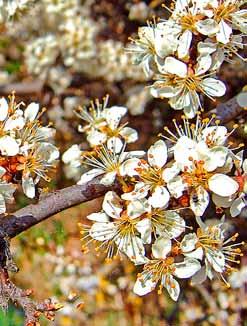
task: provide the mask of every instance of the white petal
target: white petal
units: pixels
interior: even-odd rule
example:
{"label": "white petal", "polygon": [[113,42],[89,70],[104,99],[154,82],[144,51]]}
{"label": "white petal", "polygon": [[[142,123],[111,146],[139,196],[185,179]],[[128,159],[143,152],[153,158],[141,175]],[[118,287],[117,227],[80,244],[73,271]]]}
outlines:
{"label": "white petal", "polygon": [[214,193],[212,195],[212,199],[214,203],[217,207],[228,208],[231,206],[232,202],[233,199],[230,197],[224,197],[217,195]]}
{"label": "white petal", "polygon": [[177,301],[180,293],[180,286],[178,282],[174,279],[172,275],[165,275],[162,279],[162,283],[167,290],[169,294],[172,299],[172,300]]}
{"label": "white petal", "polygon": [[219,27],[217,23],[213,20],[215,19],[205,19],[201,21],[199,21],[195,24],[198,31],[200,33],[204,35],[211,35],[215,34],[219,31]]}
{"label": "white petal", "polygon": [[236,217],[237,216],[241,213],[242,209],[246,207],[246,202],[245,204],[244,198],[236,198],[238,199],[234,200],[230,208],[230,213],[232,217]]}
{"label": "white petal", "polygon": [[152,227],[150,218],[144,218],[136,224],[136,228],[141,235],[141,238],[144,244],[150,244],[151,242]]}
{"label": "white petal", "polygon": [[236,98],[236,100],[239,106],[243,108],[246,107],[247,99],[247,92],[242,92],[238,94]]}
{"label": "white petal", "polygon": [[87,215],[87,219],[97,222],[107,222],[109,221],[109,217],[104,212],[100,212],[98,213],[94,213]]}
{"label": "white petal", "polygon": [[29,120],[30,121],[34,121],[37,116],[37,115],[39,111],[39,104],[37,103],[31,102],[33,103],[30,103],[27,107],[24,112],[24,115],[25,119]]}
{"label": "white petal", "polygon": [[214,145],[224,145],[226,141],[228,138],[228,131],[226,127],[221,125],[216,125],[218,126],[208,126],[208,127],[203,129],[202,132],[202,139],[205,140],[208,138],[212,141]]}
{"label": "white petal", "polygon": [[166,167],[162,173],[162,177],[165,182],[169,182],[175,177],[179,174],[180,170],[180,169],[176,163],[173,163],[171,167],[167,168]]}
{"label": "white petal", "polygon": [[92,131],[88,133],[87,140],[90,144],[92,146],[97,146],[104,143],[105,141],[106,143],[107,138],[106,134],[103,133],[96,130],[92,130]]}
{"label": "white petal", "polygon": [[237,182],[233,179],[226,175],[222,174],[214,174],[208,181],[209,189],[213,192],[220,196],[225,197],[233,195],[238,190],[239,186]]}
{"label": "white petal", "polygon": [[196,217],[197,216],[202,216],[204,213],[209,203],[209,195],[207,191],[202,187],[199,187],[196,191],[196,193],[192,194],[190,197],[190,206]]}
{"label": "white petal", "polygon": [[198,143],[186,136],[181,136],[183,137],[180,137],[176,144],[173,148],[174,154],[174,158],[179,168],[183,169],[186,166],[191,166],[191,161],[188,159],[191,157],[196,160],[198,159],[198,154],[196,148]]}
{"label": "white petal", "polygon": [[92,180],[96,177],[100,175],[104,174],[104,170],[96,168],[91,170],[90,170],[82,175],[80,179],[77,183],[78,185],[82,185]]}
{"label": "white petal", "polygon": [[127,109],[126,107],[118,106],[114,106],[110,108],[104,110],[104,114],[107,122],[111,129],[114,130],[117,128],[122,117],[127,113]]}
{"label": "white petal", "polygon": [[171,240],[169,238],[165,237],[160,237],[158,238],[157,238],[152,246],[152,254],[154,257],[155,258],[160,259],[164,259],[170,253],[172,246]]}
{"label": "white petal", "polygon": [[185,30],[179,39],[179,45],[177,50],[178,52],[178,57],[179,59],[183,59],[183,58],[188,56],[190,47],[191,46],[192,36],[193,35],[191,31],[189,30]]}
{"label": "white petal", "polygon": [[171,195],[177,198],[181,197],[183,195],[183,191],[186,189],[186,185],[183,181],[183,180],[181,176],[177,176],[169,182],[167,183],[167,187]]}
{"label": "white petal", "polygon": [[107,140],[107,148],[114,153],[120,153],[123,147],[123,144],[120,138],[116,137],[112,137]]}
{"label": "white petal", "polygon": [[0,100],[0,121],[4,121],[7,117],[8,113],[8,103],[5,98],[2,97]]}
{"label": "white petal", "polygon": [[217,48],[217,44],[216,43],[208,42],[199,42],[197,47],[198,51],[199,54],[202,55],[207,55],[211,54],[215,52]]}
{"label": "white petal", "polygon": [[154,191],[150,197],[149,197],[148,201],[151,206],[155,208],[166,207],[167,207],[168,204],[170,199],[170,195],[166,188],[162,186],[156,186]]}
{"label": "white petal", "polygon": [[230,41],[230,37],[232,33],[232,28],[222,19],[219,24],[219,27],[220,29],[216,36],[218,42],[220,42],[224,44],[226,44]]}
{"label": "white petal", "polygon": [[187,258],[185,258],[183,262],[174,264],[175,268],[174,275],[178,277],[179,278],[189,278],[193,275],[200,270],[201,266],[199,262],[195,259]]}
{"label": "white petal", "polygon": [[24,127],[25,123],[25,121],[23,117],[19,115],[15,114],[16,115],[11,116],[6,122],[4,126],[4,130],[7,131],[16,129],[20,130]]}
{"label": "white petal", "polygon": [[136,175],[138,175],[138,173],[136,169],[140,166],[141,162],[138,158],[131,158],[133,159],[129,159],[123,163],[120,167],[119,171],[121,176],[128,176],[132,177]]}
{"label": "white petal", "polygon": [[102,206],[103,209],[107,214],[108,215],[113,218],[119,218],[121,213],[123,209],[120,198],[115,192],[111,191],[107,192],[104,198]]}
{"label": "white petal", "polygon": [[134,286],[134,290],[133,288],[134,293],[140,296],[141,296],[145,295],[154,290],[156,286],[156,282],[153,282],[151,277],[147,279],[146,278],[144,272],[143,275],[143,279],[145,276],[145,281],[140,278],[138,278]]}
{"label": "white petal", "polygon": [[4,167],[0,166],[0,178],[6,173],[6,169]]}
{"label": "white petal", "polygon": [[34,198],[35,196],[35,187],[34,182],[32,177],[23,177],[22,180],[22,186],[24,194],[29,198]]}
{"label": "white petal", "polygon": [[[175,238],[177,238],[185,229],[185,222],[183,218],[177,213],[173,211],[169,211],[169,210],[165,212],[165,217],[167,224],[165,229],[163,232],[172,239]],[[161,230],[162,232],[162,227]]]}
{"label": "white petal", "polygon": [[6,212],[6,208],[5,199],[3,195],[1,193],[0,195],[0,214],[2,214]]}
{"label": "white petal", "polygon": [[111,240],[115,235],[117,231],[117,229],[114,223],[112,222],[104,222],[106,223],[101,222],[97,222],[93,224],[89,232],[89,235],[94,239],[100,241]]}
{"label": "white petal", "polygon": [[143,199],[139,200],[138,199],[130,202],[127,207],[127,213],[129,217],[133,219],[138,217],[150,210],[150,206],[149,206],[147,201]]}
{"label": "white petal", "polygon": [[165,83],[163,82],[156,81],[151,87],[151,95],[156,98],[171,98],[177,96],[181,91],[180,87],[167,86],[163,84]]}
{"label": "white petal", "polygon": [[149,163],[152,167],[159,168],[163,167],[167,160],[167,147],[164,141],[163,140],[159,140],[153,144],[149,149],[147,154]]}
{"label": "white petal", "polygon": [[182,241],[180,246],[182,250],[182,251],[186,253],[194,250],[196,245],[198,241],[198,239],[195,233],[190,233],[186,235],[185,235]]}
{"label": "white petal", "polygon": [[50,143],[46,142],[41,142],[43,143],[39,143],[37,150],[37,153],[48,163],[52,163],[56,160],[57,160],[59,156],[59,152],[57,148],[57,147]]}
{"label": "white petal", "polygon": [[195,71],[197,75],[201,75],[207,72],[210,68],[212,63],[212,59],[210,55],[208,54],[204,55],[201,55],[197,60],[197,62],[196,71]]}
{"label": "white petal", "polygon": [[116,240],[116,242],[122,252],[123,251],[129,258],[129,259],[137,265],[143,264],[147,262],[147,258],[145,256],[145,249],[142,241],[139,237],[135,236],[131,236],[130,238],[128,235],[128,240],[127,238],[125,242],[124,240],[124,246],[121,247],[117,242]]}
{"label": "white petal", "polygon": [[174,74],[180,77],[186,77],[187,73],[187,65],[184,63],[172,57],[167,57],[165,60],[165,70],[167,73]]}
{"label": "white petal", "polygon": [[106,186],[109,186],[113,184],[116,178],[117,173],[115,172],[117,171],[113,171],[113,172],[106,173],[102,178],[100,181],[100,184],[102,184]]}
{"label": "white petal", "polygon": [[225,263],[225,259],[224,254],[220,251],[216,249],[213,250],[209,252],[206,252],[206,256],[207,260],[208,261],[211,266],[212,264],[213,269],[217,272],[221,273],[224,271]]}
{"label": "white petal", "polygon": [[197,259],[198,260],[202,260],[204,253],[202,247],[198,247],[197,249],[191,252],[185,253],[184,252],[184,256],[188,257],[189,258]]}
{"label": "white petal", "polygon": [[16,140],[11,137],[6,135],[0,138],[0,150],[2,155],[13,156],[17,155],[19,152],[19,146],[16,141]]}
{"label": "white petal", "polygon": [[226,92],[226,88],[225,84],[221,81],[214,78],[208,77],[210,78],[205,78],[201,83],[200,85],[206,93],[208,95],[214,97],[219,97],[223,96]]}
{"label": "white petal", "polygon": [[120,132],[120,135],[125,139],[126,143],[132,143],[136,141],[137,141],[138,137],[138,134],[136,130],[132,128],[128,127],[124,127]]}
{"label": "white petal", "polygon": [[145,183],[141,182],[137,182],[135,185],[134,190],[130,192],[122,194],[121,197],[121,198],[125,200],[129,200],[131,201],[137,199],[141,199],[146,197],[150,188],[149,185],[145,185]]}
{"label": "white petal", "polygon": [[75,160],[80,160],[81,156],[81,151],[78,145],[74,144],[76,145],[72,145],[67,151],[65,151],[62,157],[63,162],[66,164],[67,164]]}

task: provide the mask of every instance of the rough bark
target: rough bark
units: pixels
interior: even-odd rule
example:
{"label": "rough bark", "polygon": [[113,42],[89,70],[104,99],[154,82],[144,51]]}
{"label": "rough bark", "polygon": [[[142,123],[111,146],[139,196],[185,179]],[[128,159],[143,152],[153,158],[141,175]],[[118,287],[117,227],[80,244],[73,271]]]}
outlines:
{"label": "rough bark", "polygon": [[99,179],[97,178],[92,181],[84,185],[75,185],[58,190],[41,197],[39,201],[35,204],[31,204],[17,211],[12,215],[0,218],[0,229],[7,237],[12,238],[24,231],[46,219],[68,208],[94,199],[103,196],[108,190],[117,188],[117,185],[107,187],[99,183]]}

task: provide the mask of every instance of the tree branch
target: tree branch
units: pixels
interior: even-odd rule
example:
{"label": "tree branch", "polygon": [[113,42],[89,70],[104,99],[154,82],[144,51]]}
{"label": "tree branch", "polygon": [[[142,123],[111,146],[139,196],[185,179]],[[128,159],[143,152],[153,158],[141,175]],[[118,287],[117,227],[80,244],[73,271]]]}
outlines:
{"label": "tree branch", "polygon": [[226,102],[218,104],[215,109],[211,110],[212,111],[207,112],[207,116],[209,116],[212,114],[216,114],[216,118],[220,120],[222,124],[223,123],[227,123],[235,118],[245,110],[240,106],[239,105],[237,101],[237,95]]}
{"label": "tree branch", "polygon": [[7,309],[9,300],[16,304],[22,308],[25,314],[25,326],[40,326],[39,318],[42,313],[48,320],[54,320],[55,312],[61,308],[62,308],[62,304],[52,303],[50,299],[45,300],[44,302],[38,303],[28,297],[32,294],[32,290],[24,290],[16,286],[9,278],[7,269],[0,267],[0,304],[3,309]]}
{"label": "tree branch", "polygon": [[58,190],[41,197],[39,201],[35,204],[31,204],[17,211],[12,215],[0,218],[0,229],[7,237],[12,238],[24,231],[50,217],[66,209],[79,204],[85,202],[95,199],[104,195],[107,191],[117,189],[118,185],[114,185],[110,187],[107,187],[99,183],[99,178],[96,178],[92,181],[84,185],[75,185]]}

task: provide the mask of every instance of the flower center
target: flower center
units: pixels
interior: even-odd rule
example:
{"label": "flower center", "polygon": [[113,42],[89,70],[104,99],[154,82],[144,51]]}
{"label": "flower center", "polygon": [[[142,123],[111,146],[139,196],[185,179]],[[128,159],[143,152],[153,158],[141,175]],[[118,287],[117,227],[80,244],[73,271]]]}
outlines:
{"label": "flower center", "polygon": [[151,187],[151,190],[155,188],[158,184],[159,185],[161,186],[165,184],[164,180],[162,178],[162,170],[160,169],[155,169],[151,167],[147,168],[149,169],[143,168],[137,168],[137,172],[139,173],[140,177],[140,178],[143,182]]}
{"label": "flower center", "polygon": [[201,161],[193,161],[193,165],[194,165],[193,169],[190,171],[188,167],[185,167],[185,171],[182,173],[182,177],[186,184],[190,187],[194,189],[195,189],[201,186],[205,189],[208,190],[208,181],[212,174],[205,170],[204,165],[204,161],[200,160]]}
{"label": "flower center", "polygon": [[227,20],[229,19],[231,14],[239,10],[239,5],[238,7],[237,3],[231,3],[227,4],[223,3],[225,2],[224,0],[222,4],[221,4],[215,9],[214,10],[214,19],[219,23],[222,19]]}
{"label": "flower center", "polygon": [[197,30],[195,25],[198,21],[202,20],[204,16],[200,14],[194,15],[190,13],[187,13],[189,14],[180,17],[180,23],[182,27],[183,30],[189,30],[193,32],[197,32],[195,31]]}

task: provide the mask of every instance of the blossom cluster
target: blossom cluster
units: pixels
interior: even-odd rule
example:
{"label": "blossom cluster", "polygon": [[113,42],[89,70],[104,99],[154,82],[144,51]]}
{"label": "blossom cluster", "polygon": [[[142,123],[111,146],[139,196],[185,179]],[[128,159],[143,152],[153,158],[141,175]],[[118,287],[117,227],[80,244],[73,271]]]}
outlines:
{"label": "blossom cluster", "polygon": [[47,174],[54,166],[55,161],[59,156],[59,150],[50,142],[55,134],[55,130],[49,126],[43,126],[40,120],[40,118],[44,111],[39,109],[39,104],[34,102],[25,107],[24,102],[16,103],[14,93],[7,101],[3,96],[0,100],[0,191],[0,212],[3,213],[6,211],[6,202],[13,200],[13,195],[19,183],[22,185],[23,193],[30,198],[35,198],[35,187],[41,179],[50,182],[50,179]]}
{"label": "blossom cluster", "polygon": [[10,0],[1,0],[0,3],[0,23],[5,23],[9,20],[13,18],[17,15],[28,9],[29,7],[35,0],[14,0],[16,1]]}
{"label": "blossom cluster", "polygon": [[[91,168],[82,174],[77,184],[85,184],[97,176],[101,183],[108,186],[118,183],[120,192],[108,191],[104,198],[101,211],[87,216],[93,225],[81,225],[83,248],[86,252],[90,243],[95,243],[96,250],[106,252],[106,260],[125,254],[135,265],[143,265],[143,272],[139,274],[134,289],[135,294],[143,295],[153,290],[159,282],[160,288],[165,287],[173,300],[177,300],[180,292],[178,278],[192,278],[192,283],[201,283],[207,278],[212,279],[216,273],[228,284],[224,275],[235,269],[231,266],[232,262],[239,263],[238,256],[243,255],[235,242],[237,234],[228,238],[224,221],[213,224],[203,221],[207,208],[214,203],[217,214],[223,208],[230,207],[231,216],[238,216],[245,205],[246,189],[246,161],[243,157],[243,151],[239,151],[242,144],[234,148],[229,140],[234,128],[231,133],[215,119],[204,118],[198,113],[195,123],[191,123],[185,116],[180,124],[174,120],[174,132],[165,127],[165,133],[146,151],[126,151],[126,144],[137,140],[137,133],[132,129],[119,124],[121,118],[126,112],[125,108],[117,106],[107,108],[105,99],[102,105],[97,100],[89,109],[81,108],[76,112],[86,123],[83,127],[79,126],[79,130],[85,134],[92,151],[83,152],[78,145],[73,145],[63,156],[63,161],[77,167],[86,164]],[[189,210],[192,213],[197,225],[195,229],[187,223],[186,214]],[[167,144],[165,140],[169,140],[170,148]]]}
{"label": "blossom cluster", "polygon": [[27,22],[35,20],[32,24],[23,22],[15,24],[9,28],[8,33],[14,39],[19,35],[18,41],[21,41],[23,47],[25,66],[29,74],[36,76],[46,81],[53,89],[58,94],[63,91],[70,85],[73,73],[75,72],[85,74],[90,78],[102,78],[110,82],[131,78],[137,81],[144,81],[146,78],[140,67],[128,68],[131,64],[131,59],[124,49],[123,43],[119,41],[111,39],[103,40],[98,40],[98,36],[102,31],[106,24],[93,20],[90,12],[92,4],[91,0],[84,1],[83,4],[77,0],[65,1],[40,0],[29,11],[26,17]]}
{"label": "blossom cluster", "polygon": [[202,94],[212,99],[223,96],[227,90],[224,83],[215,77],[224,61],[230,61],[233,54],[242,57],[239,53],[245,44],[243,38],[247,31],[247,20],[246,9],[240,9],[246,1],[234,0],[180,0],[174,2],[171,8],[167,8],[170,13],[169,19],[149,22],[147,26],[139,28],[137,39],[133,39],[127,50],[133,54],[133,63],[142,66],[147,76],[152,76],[155,81],[151,87],[151,94],[158,98],[167,98],[172,108],[176,110],[183,110],[187,118],[193,118],[202,106],[200,95]]}

